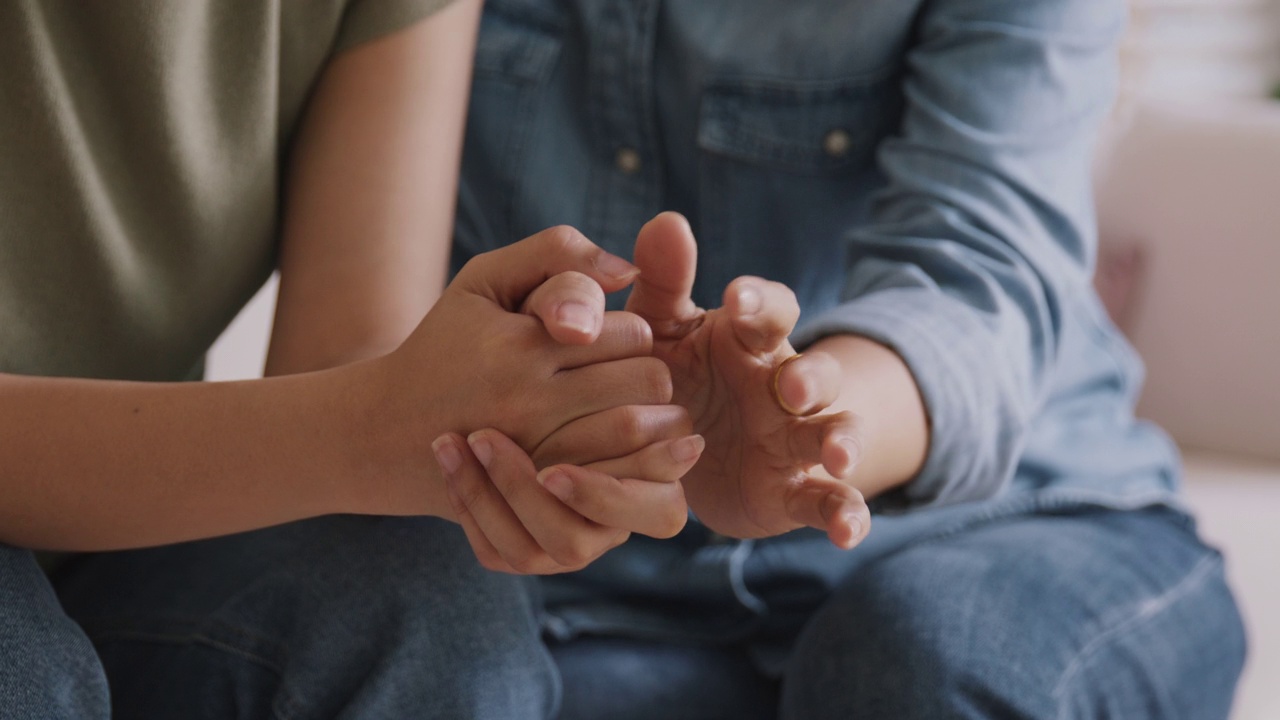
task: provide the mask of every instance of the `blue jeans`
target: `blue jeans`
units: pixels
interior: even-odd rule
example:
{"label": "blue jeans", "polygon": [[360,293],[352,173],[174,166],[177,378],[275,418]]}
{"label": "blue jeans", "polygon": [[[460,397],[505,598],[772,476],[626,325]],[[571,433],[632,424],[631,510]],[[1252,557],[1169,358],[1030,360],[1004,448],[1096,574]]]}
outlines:
{"label": "blue jeans", "polygon": [[[943,511],[880,519],[865,547],[846,555],[845,578],[818,593],[776,562],[778,553],[756,552],[743,569],[743,581],[766,606],[748,632],[719,640],[577,635],[548,640],[539,633],[537,591],[533,583],[481,571],[455,528],[438,521],[333,517],[218,540],[81,558],[56,577],[63,603],[95,645],[63,614],[27,552],[1,550],[0,717],[106,718],[105,668],[116,718],[563,718],[990,718],[1224,718],[1244,656],[1244,634],[1216,553],[1199,542],[1185,517],[1169,510],[1027,513],[953,523]],[[716,612],[718,600],[638,598],[596,585],[599,605],[643,602],[670,614]]]}
{"label": "blue jeans", "polygon": [[[851,554],[834,551],[814,532],[760,542],[731,573],[740,582],[710,606],[682,599],[684,615],[749,617],[743,606],[756,606],[755,621],[725,623],[720,640],[693,639],[675,651],[679,623],[659,623],[641,609],[670,601],[671,587],[618,582],[625,574],[587,569],[584,580],[552,580],[594,588],[577,594],[556,588],[566,607],[549,608],[562,624],[619,632],[618,617],[635,612],[633,638],[602,640],[573,635],[551,648],[564,677],[561,720],[669,718],[780,718],[784,720],[990,718],[1222,719],[1227,716],[1245,654],[1244,631],[1217,552],[1201,544],[1188,517],[1163,507],[1129,512],[1083,509],[1033,509],[1027,498],[1009,497],[997,501],[874,519],[869,539]],[[661,574],[678,579],[687,571],[675,554],[663,558]],[[688,669],[677,685],[687,694],[670,698],[672,666]],[[591,594],[612,600],[611,607],[589,610]],[[688,555],[690,564],[715,565],[695,552]]]}
{"label": "blue jeans", "polygon": [[[540,639],[535,606],[526,580],[487,572],[476,563],[458,527],[439,520],[334,516],[218,539],[154,549],[82,557],[57,573],[56,584],[67,610],[91,637],[111,685],[111,703],[116,719],[191,720],[238,718],[547,718],[555,711],[557,687],[555,666]],[[25,717],[51,717],[44,710]]]}

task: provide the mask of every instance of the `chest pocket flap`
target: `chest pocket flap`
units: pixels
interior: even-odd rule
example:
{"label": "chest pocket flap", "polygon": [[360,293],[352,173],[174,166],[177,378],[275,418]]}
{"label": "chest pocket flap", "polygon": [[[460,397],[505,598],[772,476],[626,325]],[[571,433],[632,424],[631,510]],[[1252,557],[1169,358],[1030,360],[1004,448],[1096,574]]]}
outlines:
{"label": "chest pocket flap", "polygon": [[892,73],[887,72],[845,81],[803,81],[795,82],[744,80],[715,82],[702,95],[697,143],[702,150],[751,163],[804,173],[835,171],[871,161],[877,144],[900,118],[902,103],[891,82]]}

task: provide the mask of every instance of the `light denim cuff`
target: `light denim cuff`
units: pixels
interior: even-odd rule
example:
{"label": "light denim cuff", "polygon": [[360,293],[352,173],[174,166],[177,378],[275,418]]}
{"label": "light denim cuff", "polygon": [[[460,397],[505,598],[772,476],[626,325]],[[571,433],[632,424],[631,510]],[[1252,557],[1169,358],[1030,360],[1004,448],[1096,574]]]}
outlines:
{"label": "light denim cuff", "polygon": [[1011,478],[1024,434],[1025,422],[1019,420],[1010,403],[1007,384],[1017,375],[1005,359],[992,352],[991,329],[983,324],[975,310],[934,290],[919,288],[902,288],[879,291],[844,303],[803,324],[793,336],[793,344],[802,348],[824,337],[849,333],[870,338],[895,350],[907,363],[921,392],[930,420],[930,447],[922,472],[902,489],[877,499],[877,509],[889,512],[989,498],[1004,488]]}

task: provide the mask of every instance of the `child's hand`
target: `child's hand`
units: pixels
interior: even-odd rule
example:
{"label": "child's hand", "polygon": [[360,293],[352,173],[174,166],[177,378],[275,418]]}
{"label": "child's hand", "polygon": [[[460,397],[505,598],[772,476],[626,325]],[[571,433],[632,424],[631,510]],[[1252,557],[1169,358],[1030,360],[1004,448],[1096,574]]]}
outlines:
{"label": "child's hand", "polygon": [[386,481],[385,486],[367,488],[356,500],[373,512],[449,514],[443,486],[422,473],[432,439],[447,431],[469,432],[494,427],[525,448],[536,448],[556,430],[579,419],[617,406],[663,404],[671,399],[670,373],[662,362],[652,357],[652,336],[645,321],[626,313],[604,313],[603,293],[626,287],[637,272],[628,262],[608,254],[571,229],[556,228],[472,260],[462,270],[411,336],[395,352],[364,365],[353,389],[362,401],[355,439],[368,456],[387,460],[376,475]]}
{"label": "child's hand", "polygon": [[442,435],[432,446],[447,483],[453,510],[481,564],[490,570],[522,574],[552,574],[580,569],[626,540],[632,532],[663,538],[674,536],[686,524],[687,508],[679,478],[697,462],[704,444],[701,437],[687,435],[688,419],[678,407],[656,406],[641,408],[620,408],[581,420],[550,436],[542,455],[584,458],[585,447],[604,454],[616,453],[620,456],[580,466],[564,464],[551,465],[538,472],[532,459],[511,440],[496,430],[481,430],[464,439],[456,434]]}

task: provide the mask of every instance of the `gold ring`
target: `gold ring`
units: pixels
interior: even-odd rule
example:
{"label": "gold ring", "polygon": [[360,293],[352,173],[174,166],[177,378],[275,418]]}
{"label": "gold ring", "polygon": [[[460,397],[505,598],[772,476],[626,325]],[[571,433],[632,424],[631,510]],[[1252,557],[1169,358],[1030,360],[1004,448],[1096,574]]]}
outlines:
{"label": "gold ring", "polygon": [[779,382],[782,372],[787,365],[803,357],[803,353],[797,353],[785,359],[778,365],[773,374],[771,386],[773,397],[778,406],[790,415],[798,417],[808,417],[816,414],[821,411],[817,408],[806,412],[800,412],[793,408],[785,401],[781,395],[779,387]]}

